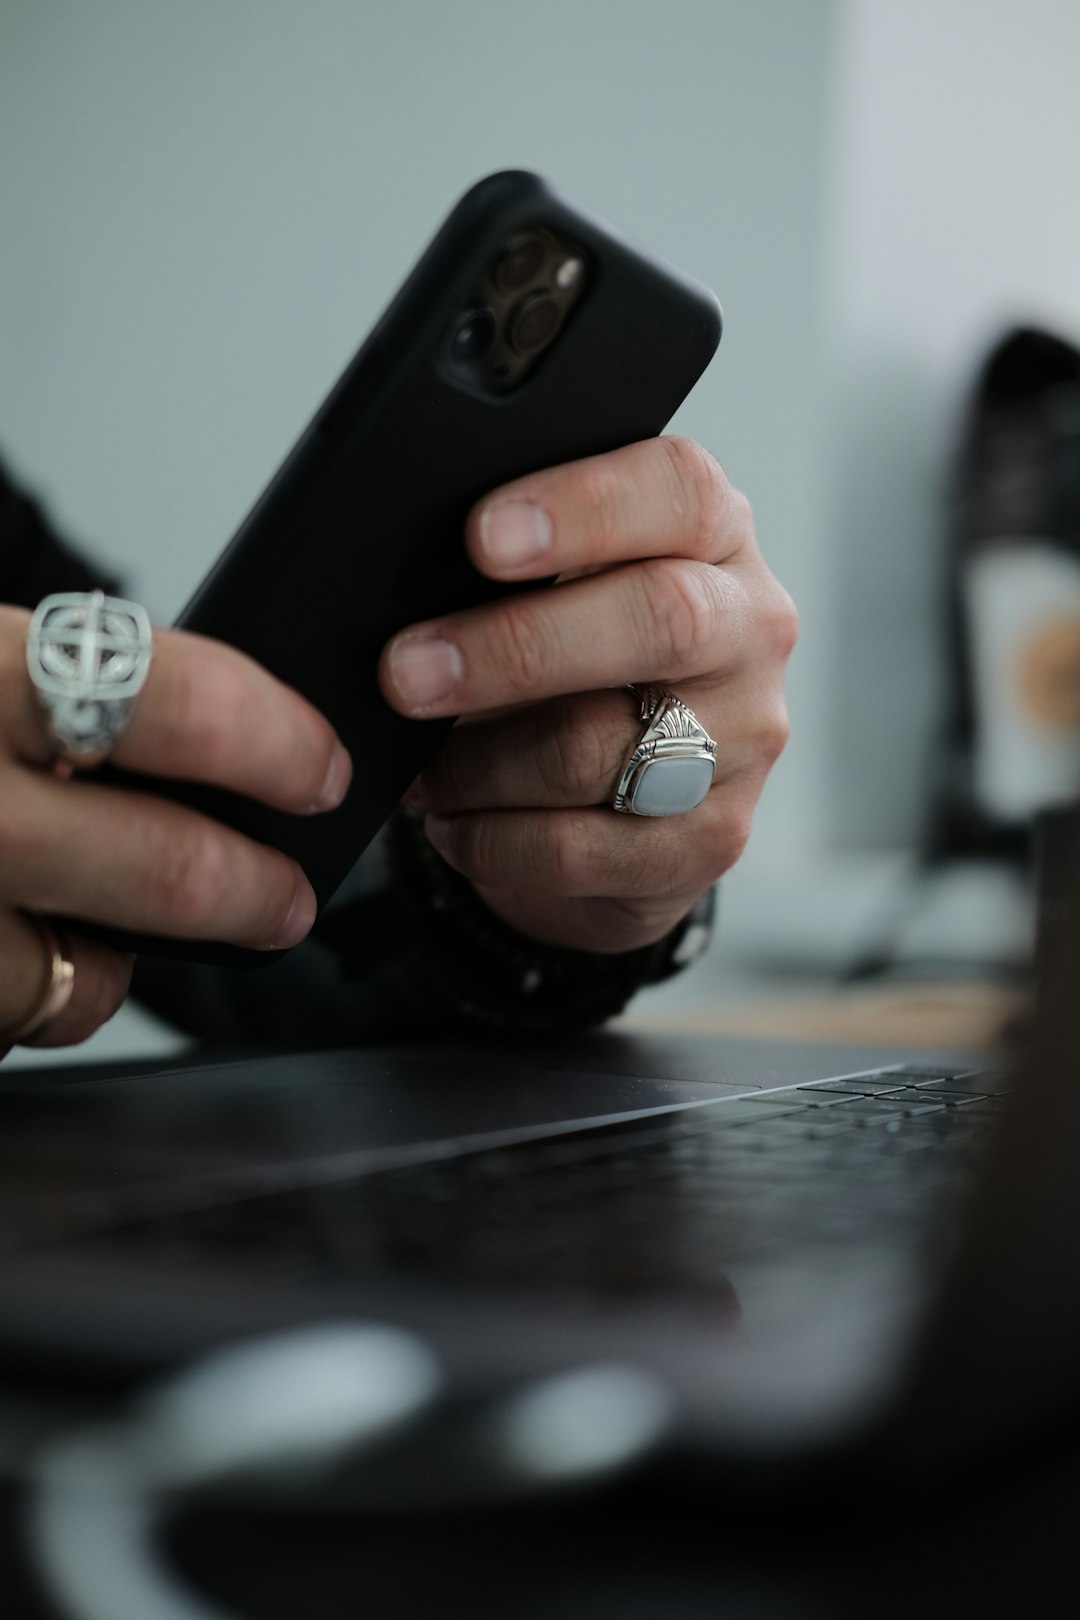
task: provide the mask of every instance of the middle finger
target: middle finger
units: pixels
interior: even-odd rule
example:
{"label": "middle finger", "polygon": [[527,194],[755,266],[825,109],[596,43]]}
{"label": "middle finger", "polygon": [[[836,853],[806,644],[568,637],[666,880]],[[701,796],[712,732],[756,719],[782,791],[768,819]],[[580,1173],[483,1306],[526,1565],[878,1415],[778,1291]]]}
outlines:
{"label": "middle finger", "polygon": [[746,592],[739,572],[683,558],[666,557],[628,565],[413,627],[396,636],[381,656],[380,679],[387,700],[401,712],[417,718],[471,713],[570,693],[659,679],[670,682],[707,675],[719,681],[738,664],[750,617]]}
{"label": "middle finger", "polygon": [[315,915],[315,897],[300,868],[283,853],[250,840],[234,830],[169,801],[76,778],[65,782],[17,767],[6,772],[0,785],[0,846],[7,850],[3,873],[6,902],[30,911],[84,918],[117,927],[268,949],[296,944],[307,932]]}

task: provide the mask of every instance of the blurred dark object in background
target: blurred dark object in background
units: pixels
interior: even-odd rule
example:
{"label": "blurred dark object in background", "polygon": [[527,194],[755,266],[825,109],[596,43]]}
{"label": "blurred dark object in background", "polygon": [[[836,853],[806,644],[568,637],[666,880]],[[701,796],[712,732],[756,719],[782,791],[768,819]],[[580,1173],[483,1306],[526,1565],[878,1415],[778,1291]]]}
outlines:
{"label": "blurred dark object in background", "polygon": [[[958,862],[989,862],[1030,877],[1039,818],[1080,801],[1080,349],[1058,335],[1035,327],[1015,327],[993,345],[974,376],[948,486],[945,566],[946,700],[928,796],[926,821],[909,878],[862,942],[842,977],[847,983],[878,977],[897,968],[906,936],[938,876]],[[964,965],[1000,976],[1003,966],[989,955],[986,962]],[[1037,936],[1051,885],[1039,883]]]}
{"label": "blurred dark object in background", "polygon": [[1043,811],[1034,819],[1033,842],[1037,929],[1035,941],[1036,982],[1041,994],[1048,989],[1051,962],[1067,960],[1061,939],[1067,929],[1076,937],[1076,882],[1080,867],[1080,807],[1072,806]]}
{"label": "blurred dark object in background", "polygon": [[925,863],[988,857],[1026,865],[1030,858],[1032,819],[1039,811],[1074,801],[1080,776],[1080,350],[1056,335],[1036,328],[1016,328],[994,345],[977,374],[963,427],[950,493],[947,568],[948,705],[923,851]]}

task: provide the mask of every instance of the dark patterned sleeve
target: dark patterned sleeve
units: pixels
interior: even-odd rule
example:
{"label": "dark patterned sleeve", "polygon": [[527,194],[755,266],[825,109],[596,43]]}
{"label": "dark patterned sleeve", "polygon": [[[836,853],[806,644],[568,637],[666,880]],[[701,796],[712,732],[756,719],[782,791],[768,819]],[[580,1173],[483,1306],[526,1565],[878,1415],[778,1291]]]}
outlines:
{"label": "dark patterned sleeve", "polygon": [[59,537],[34,499],[18,488],[0,463],[0,601],[33,609],[44,596],[55,592],[88,590],[100,587],[115,592],[117,582],[103,570],[96,568]]}

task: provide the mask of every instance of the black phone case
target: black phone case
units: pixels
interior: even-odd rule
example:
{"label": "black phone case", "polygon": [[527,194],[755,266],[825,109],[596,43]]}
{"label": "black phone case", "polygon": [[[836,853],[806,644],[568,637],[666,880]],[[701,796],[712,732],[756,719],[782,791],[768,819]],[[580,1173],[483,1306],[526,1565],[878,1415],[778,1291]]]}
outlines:
{"label": "black phone case", "polygon": [[[414,721],[399,716],[383,701],[375,679],[379,654],[391,635],[413,622],[450,613],[518,588],[495,584],[473,569],[463,545],[464,521],[474,502],[497,486],[535,470],[606,451],[658,434],[707,365],[719,342],[722,316],[713,293],[627,241],[528,172],[506,171],[477,183],[456,206],[270,485],[178,620],[179,626],[235,644],[301,692],[330,719],[354,759],[354,779],[343,805],[331,813],[299,818],[216,788],[110,772],[102,774],[194,807],[297,859],[324,906],[449,730],[453,720]],[[448,333],[478,276],[514,232],[544,226],[581,247],[588,267],[588,285],[557,340],[518,388],[494,398],[464,390],[440,363]],[[94,928],[119,948],[227,964],[264,964],[279,954]]]}

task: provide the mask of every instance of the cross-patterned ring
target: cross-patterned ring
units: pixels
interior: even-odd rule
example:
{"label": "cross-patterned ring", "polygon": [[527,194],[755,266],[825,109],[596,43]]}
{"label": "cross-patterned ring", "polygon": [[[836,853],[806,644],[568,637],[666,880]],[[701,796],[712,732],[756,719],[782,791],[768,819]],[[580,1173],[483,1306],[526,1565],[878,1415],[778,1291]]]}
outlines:
{"label": "cross-patterned ring", "polygon": [[152,632],[148,615],[140,605],[98,592],[50,594],[38,605],[28,629],[27,666],[51,736],[61,757],[77,767],[89,768],[108,756],[129,723],[135,700],[146,679],[152,656]]}

